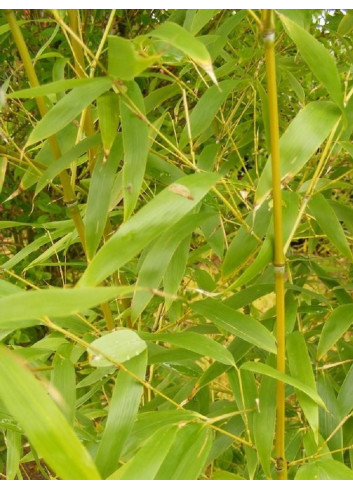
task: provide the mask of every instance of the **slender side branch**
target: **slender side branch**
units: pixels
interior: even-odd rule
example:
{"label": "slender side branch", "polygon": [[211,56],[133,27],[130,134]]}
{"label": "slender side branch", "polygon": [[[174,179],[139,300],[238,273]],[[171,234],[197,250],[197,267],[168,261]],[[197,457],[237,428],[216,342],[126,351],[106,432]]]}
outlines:
{"label": "slender side branch", "polygon": [[[281,186],[280,165],[279,136],[276,75],[275,56],[275,29],[272,9],[263,9],[262,14],[262,28],[265,47],[266,65],[269,106],[272,171],[273,214],[274,226],[274,260],[276,305],[277,357],[277,368],[280,372],[285,373],[285,306],[284,297],[285,289],[284,285],[285,277],[285,259],[283,249],[282,216]],[[276,394],[276,418],[275,451],[277,478],[281,480],[287,480],[287,465],[285,455],[285,383],[277,381]]]}

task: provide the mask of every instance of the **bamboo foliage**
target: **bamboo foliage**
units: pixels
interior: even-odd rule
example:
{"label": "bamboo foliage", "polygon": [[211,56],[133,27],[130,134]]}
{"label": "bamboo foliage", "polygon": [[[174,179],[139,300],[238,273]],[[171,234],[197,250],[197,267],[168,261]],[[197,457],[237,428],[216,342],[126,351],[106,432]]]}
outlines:
{"label": "bamboo foliage", "polygon": [[0,56],[4,69],[0,75],[0,182],[2,217],[0,221],[0,351],[0,474],[3,479],[207,480],[324,479],[353,479],[352,412],[352,269],[353,211],[351,206],[353,101],[350,49],[351,12],[339,10],[224,10],[220,9],[154,10],[60,10],[0,10]]}

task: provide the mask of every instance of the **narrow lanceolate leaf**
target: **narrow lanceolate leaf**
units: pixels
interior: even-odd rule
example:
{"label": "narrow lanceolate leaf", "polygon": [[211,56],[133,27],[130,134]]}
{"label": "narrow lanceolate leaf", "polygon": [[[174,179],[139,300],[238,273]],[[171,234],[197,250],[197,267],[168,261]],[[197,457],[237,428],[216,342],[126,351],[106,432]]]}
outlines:
{"label": "narrow lanceolate leaf", "polygon": [[108,92],[103,95],[97,99],[97,105],[99,121],[99,126],[104,150],[106,154],[109,153],[115,138],[118,126],[119,118],[119,96],[112,92]]}
{"label": "narrow lanceolate leaf", "polygon": [[271,455],[275,430],[276,406],[276,381],[270,377],[264,376],[261,381],[261,385],[259,391],[259,402],[258,411],[254,413],[253,422],[254,439],[257,453],[263,469],[267,478],[271,479]]}
{"label": "narrow lanceolate leaf", "polygon": [[[143,385],[126,372],[120,371],[117,376],[116,382],[109,406],[108,416],[95,460],[97,466],[103,478],[107,477],[111,474],[118,468],[119,458],[125,442],[131,430],[135,420],[140,402],[143,389]],[[138,376],[139,378],[144,379],[147,365],[147,354],[146,351],[128,361],[125,365],[128,370]]]}
{"label": "narrow lanceolate leaf", "polygon": [[89,258],[91,259],[94,255],[101,239],[106,225],[114,179],[118,166],[123,154],[121,134],[117,134],[113,145],[106,160],[101,157],[95,165],[91,180],[87,201],[85,221],[85,227],[86,249]]}
{"label": "narrow lanceolate leaf", "polygon": [[331,314],[324,325],[320,338],[318,346],[317,355],[319,359],[340,339],[342,335],[346,332],[353,322],[353,304],[345,304],[336,308]]}
{"label": "narrow lanceolate leaf", "polygon": [[179,426],[168,426],[160,429],[152,435],[138,452],[128,462],[115,472],[107,479],[111,480],[153,480],[167,455],[174,441]]}
{"label": "narrow lanceolate leaf", "polygon": [[[190,129],[192,138],[196,138],[204,131],[208,129],[221,106],[230,94],[239,84],[239,80],[227,80],[220,82],[219,87],[215,86],[209,87],[201,97],[192,111],[190,117]],[[183,148],[188,141],[188,134],[186,128],[183,129],[180,141],[180,147]]]}
{"label": "narrow lanceolate leaf", "polygon": [[127,329],[120,329],[100,337],[92,342],[88,351],[90,365],[97,367],[106,367],[111,366],[114,362],[119,363],[123,363],[139,355],[146,349],[147,345],[134,331]]}
{"label": "narrow lanceolate leaf", "polygon": [[35,191],[35,196],[58,175],[62,171],[70,167],[71,163],[79,158],[90,149],[98,144],[100,140],[99,133],[84,139],[74,146],[69,150],[63,154],[60,158],[49,165],[48,167],[40,177],[37,184]]}
{"label": "narrow lanceolate leaf", "polygon": [[353,383],[353,364],[348,372],[338,393],[337,402],[339,406],[340,416],[344,417],[348,414],[353,410],[353,391],[352,387]]}
{"label": "narrow lanceolate leaf", "polygon": [[145,257],[138,276],[137,284],[138,288],[135,292],[132,303],[132,315],[133,321],[142,312],[153,296],[153,293],[151,289],[158,288],[159,285],[179,244],[185,237],[191,234],[193,230],[205,220],[210,215],[205,213],[199,213],[201,214],[187,215],[167,232],[162,234],[153,245]]}
{"label": "narrow lanceolate leaf", "polygon": [[8,429],[6,435],[6,446],[7,450],[6,459],[6,480],[14,480],[19,470],[19,466],[21,457],[22,449],[22,434],[16,431]]}
{"label": "narrow lanceolate leaf", "polygon": [[64,480],[99,480],[100,476],[90,456],[75,434],[65,417],[55,403],[48,395],[44,387],[13,353],[6,348],[0,346],[0,397],[7,410],[17,421],[23,429],[34,448],[44,459],[58,477]]}
{"label": "narrow lanceolate leaf", "polygon": [[91,83],[75,88],[61,99],[38,123],[33,130],[28,138],[27,145],[32,145],[56,133],[68,124],[85,109],[88,105],[105,92],[111,87],[112,81],[108,78],[93,78]]}
{"label": "narrow lanceolate leaf", "polygon": [[[281,171],[281,179],[286,180],[294,177],[314,154],[329,134],[337,122],[340,116],[340,111],[333,103],[324,101],[318,101],[309,104],[297,114],[280,139]],[[269,158],[260,177],[255,196],[255,201],[258,206],[266,198],[270,191],[272,185],[271,158]]]}
{"label": "narrow lanceolate leaf", "polygon": [[161,341],[172,344],[177,346],[211,358],[218,361],[223,364],[230,365],[234,365],[234,360],[232,354],[220,344],[208,337],[195,332],[186,332],[184,333],[140,333],[141,337],[147,340]]}
{"label": "narrow lanceolate leaf", "polygon": [[181,427],[177,432],[175,440],[155,478],[157,480],[197,480],[201,473],[206,463],[207,457],[211,449],[212,441],[211,430],[206,426],[194,423]]}
{"label": "narrow lanceolate leaf", "polygon": [[328,202],[323,195],[319,193],[313,196],[310,200],[308,206],[310,214],[314,217],[320,227],[324,232],[335,247],[345,256],[352,261],[353,259],[352,253],[341,225],[335,213]]}
{"label": "narrow lanceolate leaf", "polygon": [[314,75],[324,86],[330,95],[332,100],[341,108],[343,108],[343,93],[339,73],[334,58],[325,47],[304,29],[287,17],[280,14],[280,18],[286,29],[289,35],[293,40],[297,46],[302,57],[307,64]]}
{"label": "narrow lanceolate leaf", "polygon": [[80,79],[65,79],[45,84],[35,87],[15,91],[6,95],[8,99],[15,98],[33,98],[40,97],[51,94],[56,93],[75,88],[76,87],[81,87],[87,85],[92,84],[92,79],[86,78]]}
{"label": "narrow lanceolate leaf", "polygon": [[249,370],[256,373],[266,375],[270,377],[283,382],[290,385],[306,394],[320,406],[325,409],[325,406],[322,400],[315,390],[308,386],[302,382],[286,374],[284,374],[273,368],[267,365],[260,363],[250,362],[246,362],[240,367],[243,369]]}
{"label": "narrow lanceolate leaf", "polygon": [[29,319],[39,319],[48,316],[53,318],[68,316],[110,300],[119,296],[125,296],[133,291],[133,287],[88,287],[90,288],[70,289],[62,289],[56,288],[50,289],[21,292],[0,298],[0,328],[6,328],[9,321],[17,321]]}
{"label": "narrow lanceolate leaf", "polygon": [[[300,332],[295,332],[287,336],[287,349],[290,371],[292,376],[305,384],[315,391],[316,389],[316,384],[308,351],[304,338]],[[305,394],[300,391],[297,391],[298,400],[309,423],[313,431],[316,441],[318,441],[319,419],[318,407],[316,403]]]}
{"label": "narrow lanceolate leaf", "polygon": [[145,172],[148,152],[148,127],[146,122],[140,118],[136,110],[145,116],[145,111],[143,99],[140,89],[136,82],[131,82],[127,84],[128,89],[126,94],[129,99],[121,98],[120,103],[121,121],[122,127],[124,154],[123,179],[124,191],[124,220],[128,219],[135,208],[142,184]]}
{"label": "narrow lanceolate leaf", "polygon": [[[220,177],[214,174],[204,173],[202,174],[195,174],[182,178],[165,189],[125,223],[121,227],[99,251],[86,270],[80,282],[81,285],[95,284],[99,283],[130,260],[155,238],[178,221],[195,207],[217,181]],[[184,190],[184,196],[179,192],[180,187]]]}
{"label": "narrow lanceolate leaf", "polygon": [[172,22],[166,22],[149,34],[153,37],[164,41],[168,44],[178,49],[188,56],[197,64],[203,68],[208,74],[214,83],[218,83],[213,70],[211,57],[204,44],[182,27]]}
{"label": "narrow lanceolate leaf", "polygon": [[276,353],[276,345],[274,336],[259,322],[249,316],[245,315],[222,303],[213,299],[206,299],[206,300],[195,302],[190,305],[193,311],[205,317],[215,323],[216,326],[227,331],[252,344],[272,353]]}
{"label": "narrow lanceolate leaf", "polygon": [[55,353],[52,365],[53,369],[51,372],[51,386],[56,390],[58,394],[55,398],[57,404],[69,422],[72,427],[73,425],[75,413],[76,389],[75,369],[70,357],[72,350],[72,344],[68,343],[61,344]]}

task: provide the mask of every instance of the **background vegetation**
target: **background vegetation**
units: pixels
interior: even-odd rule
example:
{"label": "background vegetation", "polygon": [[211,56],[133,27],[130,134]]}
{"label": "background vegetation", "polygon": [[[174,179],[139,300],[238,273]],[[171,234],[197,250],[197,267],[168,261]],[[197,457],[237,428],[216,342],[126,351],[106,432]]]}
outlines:
{"label": "background vegetation", "polygon": [[[283,478],[298,479],[353,479],[353,439],[352,250],[353,228],[352,189],[353,123],[352,44],[353,13],[345,10],[276,10],[276,63],[280,138],[285,286],[286,374],[276,368],[276,314],[274,292],[272,194],[269,109],[263,36],[268,44],[272,34],[263,30],[261,11],[191,10],[48,10],[0,11],[1,112],[0,171],[1,207],[0,354],[0,465],[3,479],[260,479]],[[285,461],[275,455],[276,382],[285,383]]]}

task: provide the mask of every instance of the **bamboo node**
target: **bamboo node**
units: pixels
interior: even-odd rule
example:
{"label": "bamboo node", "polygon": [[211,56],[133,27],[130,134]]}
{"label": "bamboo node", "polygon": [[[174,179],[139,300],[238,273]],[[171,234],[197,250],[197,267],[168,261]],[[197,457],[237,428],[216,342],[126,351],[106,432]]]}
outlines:
{"label": "bamboo node", "polygon": [[68,208],[74,207],[78,205],[78,201],[75,199],[76,200],[69,201],[65,203]]}
{"label": "bamboo node", "polygon": [[265,44],[270,44],[274,43],[275,39],[275,32],[273,31],[267,31],[263,33],[263,40]]}
{"label": "bamboo node", "polygon": [[277,458],[276,459],[275,464],[275,468],[276,472],[283,472],[285,467],[284,465],[285,463],[284,459],[281,457]]}
{"label": "bamboo node", "polygon": [[284,274],[285,272],[285,265],[274,265],[274,268],[275,274]]}

